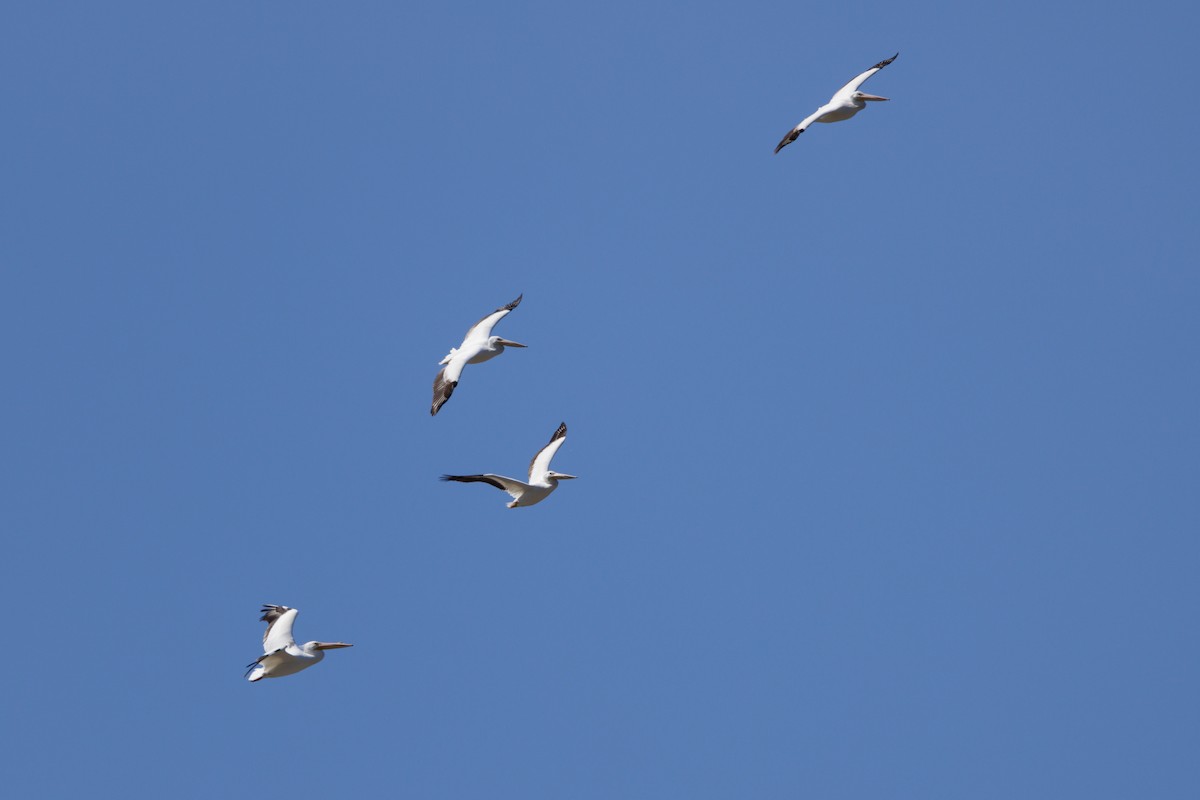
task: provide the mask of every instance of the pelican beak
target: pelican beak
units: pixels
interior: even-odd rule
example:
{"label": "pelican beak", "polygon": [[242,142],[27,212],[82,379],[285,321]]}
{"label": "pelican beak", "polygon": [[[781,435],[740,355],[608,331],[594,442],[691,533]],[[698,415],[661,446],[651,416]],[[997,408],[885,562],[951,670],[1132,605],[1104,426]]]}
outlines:
{"label": "pelican beak", "polygon": [[511,347],[526,348],[527,345],[504,339],[497,339],[497,343],[507,347]]}
{"label": "pelican beak", "polygon": [[323,650],[343,648],[352,647],[352,644],[337,642],[329,643],[321,642],[317,644],[315,649],[319,650]]}
{"label": "pelican beak", "polygon": [[560,479],[573,479],[577,478],[577,476],[561,473],[554,473],[553,477]]}
{"label": "pelican beak", "polygon": [[864,93],[861,93],[859,98],[865,101],[886,101],[890,99],[885,97],[872,95]]}

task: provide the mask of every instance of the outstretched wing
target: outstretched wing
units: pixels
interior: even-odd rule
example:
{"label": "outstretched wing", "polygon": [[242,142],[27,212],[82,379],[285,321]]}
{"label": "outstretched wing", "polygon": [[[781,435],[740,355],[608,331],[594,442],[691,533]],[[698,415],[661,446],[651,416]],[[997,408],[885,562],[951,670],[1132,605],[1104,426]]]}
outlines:
{"label": "outstretched wing", "polygon": [[443,481],[470,482],[484,482],[506,492],[515,498],[519,497],[529,486],[520,481],[503,476],[492,474],[482,474],[478,475],[442,475],[439,479]]}
{"label": "outstretched wing", "polygon": [[529,468],[529,484],[539,484],[543,482],[550,465],[552,459],[564,442],[567,432],[567,427],[563,421],[555,431],[548,444],[541,449],[531,460]]}
{"label": "outstretched wing", "polygon": [[267,622],[268,626],[263,639],[264,653],[269,654],[294,644],[292,629],[298,610],[284,606],[263,604],[261,621]]}
{"label": "outstretched wing", "polygon": [[820,114],[820,110],[818,110],[795,126],[780,142],[775,149],[776,154],[784,147],[796,140],[800,134],[804,132]]}
{"label": "outstretched wing", "polygon": [[840,89],[834,96],[835,99],[840,97],[849,95],[858,90],[861,85],[869,78],[877,72],[895,60],[898,56],[898,52],[890,58],[882,61],[861,73]]}
{"label": "outstretched wing", "polygon": [[449,364],[436,375],[433,384],[433,396],[430,415],[436,415],[440,409],[450,398],[459,381],[465,363],[465,359],[452,358]]}
{"label": "outstretched wing", "polygon": [[474,340],[485,340],[489,338],[493,327],[505,316],[518,306],[523,298],[523,292],[518,298],[506,305],[501,307],[486,315],[468,330],[464,338],[464,345],[468,342]]}

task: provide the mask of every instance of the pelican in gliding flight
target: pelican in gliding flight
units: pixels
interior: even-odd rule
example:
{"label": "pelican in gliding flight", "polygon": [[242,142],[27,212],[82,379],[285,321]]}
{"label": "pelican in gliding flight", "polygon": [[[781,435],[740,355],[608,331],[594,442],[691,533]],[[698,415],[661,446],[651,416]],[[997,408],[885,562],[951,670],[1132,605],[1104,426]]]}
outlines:
{"label": "pelican in gliding flight", "polygon": [[265,678],[279,677],[293,674],[314,665],[323,659],[325,650],[352,647],[349,643],[310,641],[302,645],[297,645],[293,638],[292,628],[299,610],[285,606],[263,605],[261,620],[267,622],[268,626],[263,638],[264,654],[250,665],[245,677],[252,682]]}
{"label": "pelican in gliding flight", "polygon": [[892,57],[882,61],[857,76],[835,93],[831,100],[798,124],[780,141],[774,152],[778,153],[782,148],[794,141],[814,122],[830,123],[849,119],[865,107],[867,101],[886,101],[890,98],[872,95],[859,91],[859,87],[870,77],[896,59],[897,53]]}
{"label": "pelican in gliding flight", "polygon": [[508,509],[533,505],[545,499],[557,488],[559,480],[577,478],[573,475],[556,472],[549,469],[551,460],[565,441],[567,430],[565,422],[558,427],[548,443],[532,459],[529,467],[528,482],[493,474],[465,475],[443,475],[440,479],[444,481],[471,482],[485,482],[508,493],[514,499],[507,504]]}
{"label": "pelican in gliding flight", "polygon": [[466,365],[481,363],[500,355],[506,347],[526,348],[524,344],[491,335],[491,331],[497,323],[519,305],[523,297],[523,293],[516,300],[491,312],[470,328],[458,348],[452,348],[447,356],[438,363],[445,366],[437,375],[433,384],[433,395],[431,415],[435,415],[451,396],[459,382],[461,374]]}

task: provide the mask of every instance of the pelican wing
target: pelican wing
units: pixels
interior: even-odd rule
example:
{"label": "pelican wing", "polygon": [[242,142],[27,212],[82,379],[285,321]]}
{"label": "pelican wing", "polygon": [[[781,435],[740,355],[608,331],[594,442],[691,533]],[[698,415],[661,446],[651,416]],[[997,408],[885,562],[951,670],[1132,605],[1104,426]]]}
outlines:
{"label": "pelican wing", "polygon": [[816,118],[820,116],[822,110],[818,110],[795,126],[779,143],[775,149],[776,154],[784,147],[793,142],[809,127]]}
{"label": "pelican wing", "polygon": [[450,398],[459,381],[466,362],[465,358],[454,357],[435,377],[433,384],[433,396],[431,408],[431,415],[436,415],[440,409]]}
{"label": "pelican wing", "polygon": [[523,292],[517,299],[505,305],[486,315],[470,328],[464,338],[464,345],[468,342],[474,340],[485,340],[489,338],[493,327],[505,316],[518,306],[523,298]]}
{"label": "pelican wing", "polygon": [[270,654],[294,644],[294,640],[292,630],[295,618],[299,614],[296,609],[275,605],[264,605],[262,609],[263,615],[260,620],[267,622],[268,626],[263,638],[264,654]]}
{"label": "pelican wing", "polygon": [[[247,666],[247,670],[244,677],[251,681],[256,681],[264,677],[266,672],[273,670],[287,662],[291,657],[285,648],[265,653],[253,662]],[[261,671],[257,668],[262,667]]]}
{"label": "pelican wing", "polygon": [[518,480],[494,474],[480,474],[478,475],[441,475],[440,480],[445,481],[468,482],[483,482],[491,485],[506,492],[517,499],[529,486]]}
{"label": "pelican wing", "polygon": [[865,71],[861,73],[840,89],[834,96],[835,98],[847,96],[858,90],[861,85],[869,78],[877,72],[895,60],[898,56],[898,52],[892,57],[882,61]]}
{"label": "pelican wing", "polygon": [[529,468],[529,484],[538,484],[543,482],[550,465],[552,459],[564,442],[567,432],[567,427],[563,421],[555,431],[548,444],[541,449],[531,460]]}
{"label": "pelican wing", "polygon": [[247,670],[253,670],[254,667],[262,663],[273,656],[276,656],[282,653],[286,653],[286,650],[281,649],[264,653],[263,655],[258,657],[255,661],[247,665]]}

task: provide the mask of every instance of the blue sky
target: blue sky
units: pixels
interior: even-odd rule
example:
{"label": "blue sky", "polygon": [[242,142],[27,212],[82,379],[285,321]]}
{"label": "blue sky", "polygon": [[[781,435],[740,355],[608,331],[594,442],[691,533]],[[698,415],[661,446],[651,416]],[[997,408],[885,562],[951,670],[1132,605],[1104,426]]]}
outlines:
{"label": "blue sky", "polygon": [[[126,797],[282,797],[300,789],[332,797],[511,798],[1196,797],[1197,771],[1197,326],[1195,105],[1189,98],[1197,12],[1183,5],[868,3],[689,3],[27,4],[6,9],[0,63],[6,108],[2,333],[6,639],[3,733],[8,787],[23,798],[114,792]],[[259,653],[261,603],[299,607],[298,638],[355,642],[300,676],[248,685],[241,672]],[[524,292],[525,300],[497,331],[531,346],[474,368],[436,420],[427,413],[438,361],[476,318]],[[579,476],[538,507],[510,512],[490,486],[438,483],[441,472],[519,474],[561,420],[571,429],[554,467]],[[901,56],[866,87],[891,99],[771,154],[781,136],[858,72],[899,50]]]}

